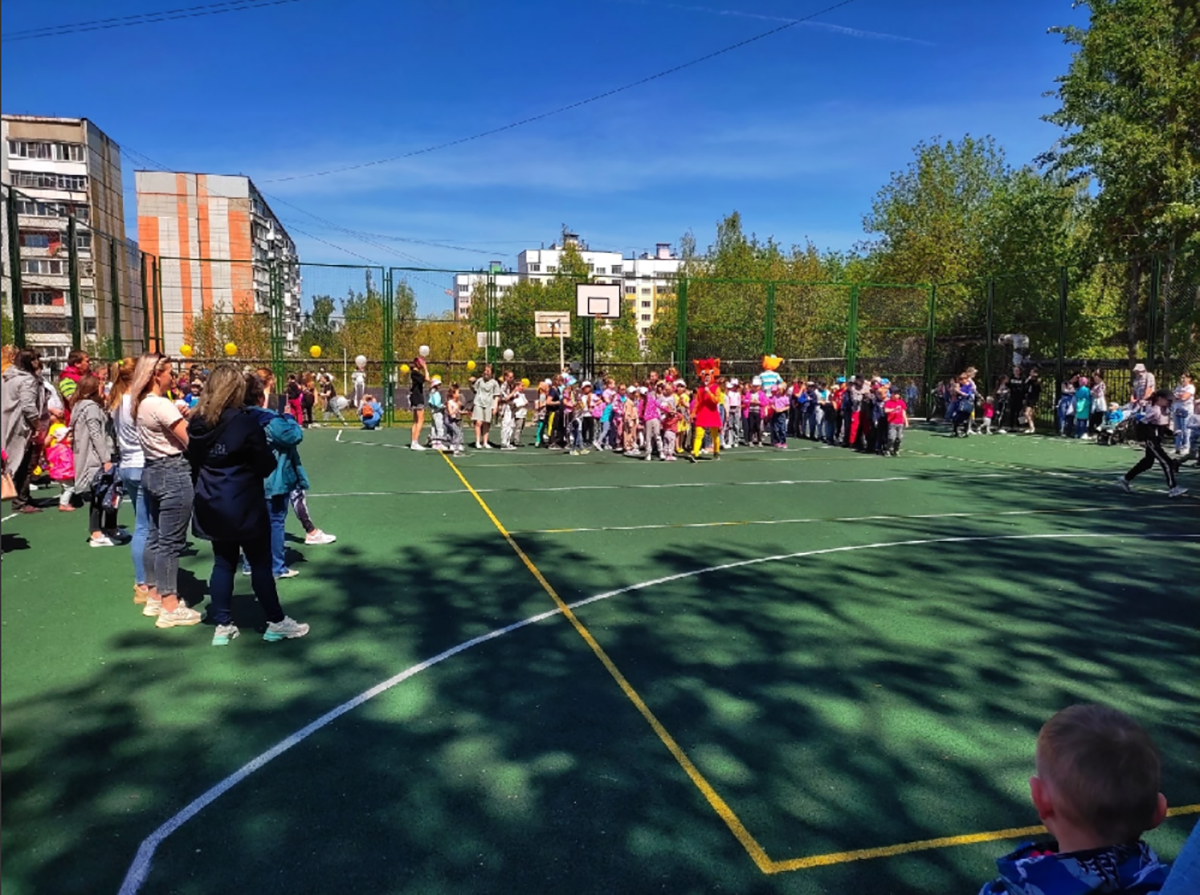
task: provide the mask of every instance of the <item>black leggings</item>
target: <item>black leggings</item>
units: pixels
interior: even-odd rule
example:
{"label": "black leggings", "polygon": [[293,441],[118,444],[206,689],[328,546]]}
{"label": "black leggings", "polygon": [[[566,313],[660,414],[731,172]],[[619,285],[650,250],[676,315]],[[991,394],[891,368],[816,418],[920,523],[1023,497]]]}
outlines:
{"label": "black leggings", "polygon": [[1126,481],[1131,481],[1142,473],[1149,470],[1157,461],[1162,468],[1169,488],[1175,488],[1177,483],[1175,463],[1166,454],[1158,438],[1158,437],[1146,439],[1142,442],[1145,452],[1143,458],[1125,474]]}

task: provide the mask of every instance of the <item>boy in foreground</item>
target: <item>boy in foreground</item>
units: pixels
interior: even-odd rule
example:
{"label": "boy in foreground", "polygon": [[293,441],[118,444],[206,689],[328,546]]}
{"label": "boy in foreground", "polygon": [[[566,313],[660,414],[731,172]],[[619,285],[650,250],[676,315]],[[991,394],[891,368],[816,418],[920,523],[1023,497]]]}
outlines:
{"label": "boy in foreground", "polygon": [[1084,895],[1088,893],[1158,893],[1167,879],[1168,868],[1141,839],[1143,833],[1158,826],[1166,816],[1167,800],[1159,790],[1160,762],[1157,749],[1144,729],[1123,712],[1097,705],[1074,705],[1055,714],[1039,731],[1036,752],[1036,775],[1030,779],[1031,797],[1040,818],[1056,841],[1044,844],[1028,843],[996,861],[1001,876],[983,886],[979,895]]}

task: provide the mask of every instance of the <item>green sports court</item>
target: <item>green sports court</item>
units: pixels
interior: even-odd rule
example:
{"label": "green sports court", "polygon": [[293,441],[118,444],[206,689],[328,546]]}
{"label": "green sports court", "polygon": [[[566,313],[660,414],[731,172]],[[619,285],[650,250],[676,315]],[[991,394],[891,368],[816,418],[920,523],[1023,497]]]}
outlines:
{"label": "green sports court", "polygon": [[[243,635],[224,650],[211,647],[208,627],[157,630],[133,603],[128,549],[87,550],[82,520],[50,512],[3,522],[3,887],[6,894],[111,892],[618,893],[973,893],[1037,819],[1027,795],[1035,734],[1046,717],[1071,702],[1101,701],[1134,714],[1161,746],[1171,817],[1147,840],[1170,861],[1200,814],[1200,731],[1195,710],[1200,657],[1195,584],[1200,563],[1200,506],[1194,498],[1170,501],[1152,470],[1127,497],[1112,482],[1136,457],[1130,449],[1034,437],[947,438],[942,431],[913,428],[895,460],[793,440],[788,452],[742,448],[696,465],[541,451],[474,451],[458,459],[407,450],[408,431],[310,430],[303,445],[314,522],[339,537],[336,545],[306,547],[294,518],[288,525],[295,578],[279,584],[285,610],[313,627],[306,639],[266,644],[247,578],[239,578],[235,610]],[[199,541],[184,560],[183,593],[195,602],[205,594],[212,553]]]}

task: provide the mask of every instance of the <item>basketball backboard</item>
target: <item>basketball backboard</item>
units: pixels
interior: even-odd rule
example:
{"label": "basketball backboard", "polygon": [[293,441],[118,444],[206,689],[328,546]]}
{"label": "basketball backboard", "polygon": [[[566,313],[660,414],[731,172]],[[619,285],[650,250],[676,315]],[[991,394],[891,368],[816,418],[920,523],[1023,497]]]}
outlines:
{"label": "basketball backboard", "polygon": [[570,311],[535,311],[535,336],[541,338],[556,338],[561,337],[570,338]]}
{"label": "basketball backboard", "polygon": [[621,317],[622,288],[621,284],[593,284],[581,283],[576,285],[577,297],[576,315],[581,318],[591,317],[596,318],[617,318]]}

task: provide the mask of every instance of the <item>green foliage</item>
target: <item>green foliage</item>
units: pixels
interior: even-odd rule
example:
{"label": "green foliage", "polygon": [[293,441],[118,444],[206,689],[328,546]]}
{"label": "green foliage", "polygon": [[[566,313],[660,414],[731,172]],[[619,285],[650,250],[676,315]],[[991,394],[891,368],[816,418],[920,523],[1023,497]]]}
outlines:
{"label": "green foliage", "polygon": [[15,335],[14,324],[8,310],[7,295],[4,300],[0,305],[0,345],[5,346],[15,345]]}
{"label": "green foliage", "polygon": [[224,357],[224,345],[232,341],[237,347],[239,356],[243,358],[264,359],[271,357],[271,324],[269,314],[230,313],[221,302],[212,307],[205,308],[184,322],[184,342],[192,346],[195,356],[206,358]]}

